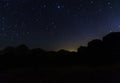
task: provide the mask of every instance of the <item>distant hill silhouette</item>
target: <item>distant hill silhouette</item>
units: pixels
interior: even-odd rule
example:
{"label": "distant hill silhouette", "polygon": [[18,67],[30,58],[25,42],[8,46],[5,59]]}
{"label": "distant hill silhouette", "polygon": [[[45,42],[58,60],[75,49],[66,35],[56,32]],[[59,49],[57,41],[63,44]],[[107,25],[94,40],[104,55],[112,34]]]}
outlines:
{"label": "distant hill silhouette", "polygon": [[[44,50],[39,48],[31,49],[25,45],[21,45],[16,47],[10,47],[12,46],[7,47],[4,49],[0,51],[1,63],[2,66],[1,69],[8,68],[17,67],[16,66],[16,65],[19,67],[29,66],[34,67],[36,68],[41,65],[53,65],[57,66],[62,65],[71,65],[75,64],[84,65],[92,67],[95,67],[105,65],[111,65],[120,62],[120,32],[112,32],[105,36],[104,36],[102,40],[98,39],[95,39],[89,42],[87,47],[83,46],[79,47],[77,52],[71,52],[64,50],[64,49],[57,52],[51,51],[52,52],[46,51]],[[2,63],[3,60],[6,63]],[[10,66],[9,67],[6,66],[6,64]],[[20,64],[18,65],[16,64]],[[9,65],[13,65],[11,66]],[[36,67],[34,66],[38,66]]]}

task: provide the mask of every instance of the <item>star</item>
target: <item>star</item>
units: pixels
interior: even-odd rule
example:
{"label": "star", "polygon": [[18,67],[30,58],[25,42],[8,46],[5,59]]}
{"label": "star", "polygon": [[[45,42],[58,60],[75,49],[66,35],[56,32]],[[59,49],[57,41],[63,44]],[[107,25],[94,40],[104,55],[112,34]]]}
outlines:
{"label": "star", "polygon": [[58,26],[54,25],[54,29],[58,28],[56,27]]}
{"label": "star", "polygon": [[14,35],[18,37],[20,35],[18,33],[14,33],[16,34]]}
{"label": "star", "polygon": [[27,35],[31,34],[29,33],[31,32],[26,32]]}
{"label": "star", "polygon": [[117,26],[120,28],[120,25]]}
{"label": "star", "polygon": [[2,20],[5,20],[5,17],[2,17]]}
{"label": "star", "polygon": [[94,1],[90,1],[91,4],[94,4]]}
{"label": "star", "polygon": [[114,7],[111,6],[108,8],[112,9]]}
{"label": "star", "polygon": [[53,25],[56,23],[53,21],[50,23]]}
{"label": "star", "polygon": [[15,24],[14,27],[17,27],[19,25]]}
{"label": "star", "polygon": [[42,6],[45,8],[48,6],[45,4]]}
{"label": "star", "polygon": [[10,41],[13,42],[14,40],[13,36],[12,38],[11,36]]}
{"label": "star", "polygon": [[111,5],[111,2],[107,2],[108,5]]}
{"label": "star", "polygon": [[103,9],[98,9],[98,13],[103,11]]}
{"label": "star", "polygon": [[62,7],[59,5],[56,7],[59,9]]}
{"label": "star", "polygon": [[39,19],[37,18],[34,20],[37,22],[39,22]]}
{"label": "star", "polygon": [[48,31],[49,29],[47,26],[46,30]]}
{"label": "star", "polygon": [[2,31],[5,31],[5,28],[1,28]]}
{"label": "star", "polygon": [[114,31],[110,30],[109,33],[110,31],[110,33]]}

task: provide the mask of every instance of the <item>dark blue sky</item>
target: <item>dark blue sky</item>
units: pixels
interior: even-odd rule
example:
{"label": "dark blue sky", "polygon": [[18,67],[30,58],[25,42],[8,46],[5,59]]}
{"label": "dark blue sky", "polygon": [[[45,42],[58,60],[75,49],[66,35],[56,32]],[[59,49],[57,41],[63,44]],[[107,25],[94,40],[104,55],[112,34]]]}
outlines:
{"label": "dark blue sky", "polygon": [[89,41],[96,38],[100,38],[108,33],[112,31],[120,31],[120,0],[0,0],[0,47],[2,48],[6,46],[15,46],[21,44],[25,44],[33,48],[39,47],[44,49],[51,50],[57,50],[62,48],[70,50],[74,50],[78,48],[81,45],[86,45],[88,41]]}

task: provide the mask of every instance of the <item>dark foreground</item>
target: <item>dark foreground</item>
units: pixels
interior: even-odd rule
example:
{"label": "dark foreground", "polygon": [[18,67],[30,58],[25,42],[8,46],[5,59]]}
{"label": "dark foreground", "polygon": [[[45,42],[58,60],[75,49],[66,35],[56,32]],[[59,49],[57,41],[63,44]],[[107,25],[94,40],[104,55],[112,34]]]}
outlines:
{"label": "dark foreground", "polygon": [[46,51],[39,48],[34,49],[30,49],[25,45],[21,45],[17,47],[7,47],[4,49],[0,51],[0,83],[120,83],[120,32],[116,32],[118,33],[111,33],[106,36],[101,40],[97,39],[90,41],[86,47],[84,46],[80,47],[77,52],[70,52],[65,50],[61,50],[57,52],[51,51]]}
{"label": "dark foreground", "polygon": [[120,83],[120,71],[119,67],[118,69],[112,69],[110,70],[109,68],[103,69],[85,69],[87,70],[80,68],[75,67],[77,68],[75,69],[71,67],[58,68],[52,67],[41,67],[41,68],[37,70],[30,68],[25,68],[10,70],[6,70],[6,71],[4,70],[0,72],[0,83]]}

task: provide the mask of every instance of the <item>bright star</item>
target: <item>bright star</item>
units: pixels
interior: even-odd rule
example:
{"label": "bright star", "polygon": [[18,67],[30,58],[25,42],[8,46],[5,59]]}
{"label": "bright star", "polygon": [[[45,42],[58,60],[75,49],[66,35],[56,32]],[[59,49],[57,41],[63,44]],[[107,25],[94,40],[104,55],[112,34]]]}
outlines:
{"label": "bright star", "polygon": [[62,7],[59,5],[56,7],[59,9]]}

